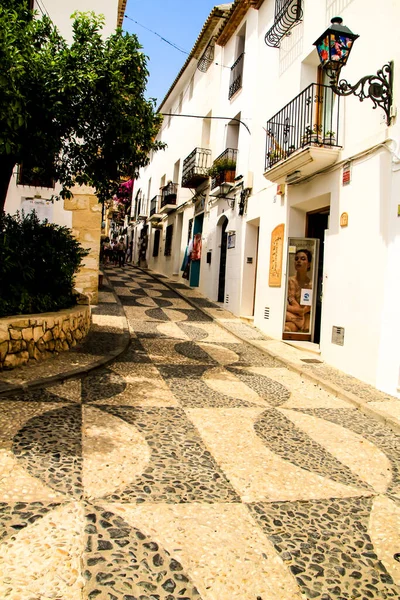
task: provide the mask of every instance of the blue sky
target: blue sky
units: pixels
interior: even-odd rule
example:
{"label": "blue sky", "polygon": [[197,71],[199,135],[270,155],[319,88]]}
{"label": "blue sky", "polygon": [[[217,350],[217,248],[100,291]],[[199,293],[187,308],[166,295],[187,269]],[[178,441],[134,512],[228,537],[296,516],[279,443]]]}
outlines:
{"label": "blue sky", "polygon": [[123,22],[123,29],[137,35],[145,53],[149,58],[148,66],[150,74],[147,90],[147,96],[156,98],[158,106],[186,60],[187,55],[172,47],[155,35],[140,26],[142,25],[154,31],[187,52],[190,52],[205,21],[214,6],[224,2],[216,0],[128,0],[125,15],[141,24],[138,25],[126,17]]}

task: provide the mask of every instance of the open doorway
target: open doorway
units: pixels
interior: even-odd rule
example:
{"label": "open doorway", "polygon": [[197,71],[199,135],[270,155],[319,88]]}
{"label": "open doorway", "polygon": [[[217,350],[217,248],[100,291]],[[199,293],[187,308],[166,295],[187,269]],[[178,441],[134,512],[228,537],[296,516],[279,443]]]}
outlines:
{"label": "open doorway", "polygon": [[321,320],[323,296],[323,277],[324,255],[324,249],[325,231],[329,226],[330,206],[306,213],[306,237],[320,239],[317,272],[317,285],[315,311],[315,316],[313,342],[317,344],[320,344],[321,326]]}
{"label": "open doorway", "polygon": [[226,230],[228,222],[228,219],[225,217],[221,227],[221,242],[220,249],[221,247],[220,258],[219,270],[218,289],[218,295],[217,302],[224,302],[225,292],[226,265],[227,243],[227,234]]}

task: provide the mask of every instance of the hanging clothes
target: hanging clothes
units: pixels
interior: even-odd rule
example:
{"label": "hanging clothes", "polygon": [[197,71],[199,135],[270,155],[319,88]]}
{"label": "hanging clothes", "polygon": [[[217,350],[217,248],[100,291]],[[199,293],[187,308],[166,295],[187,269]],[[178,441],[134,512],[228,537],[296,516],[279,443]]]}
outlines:
{"label": "hanging clothes", "polygon": [[202,237],[201,233],[198,233],[194,235],[193,245],[193,249],[191,253],[191,259],[192,261],[196,261],[201,259],[202,243]]}

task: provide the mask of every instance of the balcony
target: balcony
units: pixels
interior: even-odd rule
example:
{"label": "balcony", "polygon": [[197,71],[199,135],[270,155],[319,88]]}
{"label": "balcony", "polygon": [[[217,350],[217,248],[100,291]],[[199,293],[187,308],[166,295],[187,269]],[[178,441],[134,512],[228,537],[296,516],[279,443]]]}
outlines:
{"label": "balcony", "polygon": [[181,186],[185,188],[196,188],[208,178],[208,174],[210,163],[211,150],[202,148],[195,148],[183,161],[182,179]]}
{"label": "balcony", "polygon": [[212,178],[211,181],[211,191],[216,191],[217,196],[222,185],[226,183],[233,185],[236,175],[237,149],[228,148],[216,158],[209,172]]}
{"label": "balcony", "polygon": [[228,99],[231,99],[238,90],[242,88],[243,62],[244,64],[244,53],[242,53],[237,59],[231,68],[230,84],[229,89]]}
{"label": "balcony", "polygon": [[339,116],[340,98],[335,95],[330,86],[318,84],[311,84],[267,122],[267,138],[265,171],[264,175],[268,180],[278,183],[284,183],[288,175],[293,179],[302,179],[336,162],[341,149],[337,142],[339,126]]}
{"label": "balcony", "polygon": [[161,199],[159,213],[161,214],[165,214],[170,212],[176,208],[177,200],[177,196],[178,184],[170,182],[167,185],[161,188]]}
{"label": "balcony", "polygon": [[158,212],[158,208],[160,205],[161,196],[160,195],[156,195],[150,202],[150,207],[149,220],[153,222],[155,222],[161,219],[162,215],[162,214]]}
{"label": "balcony", "polygon": [[281,39],[297,24],[301,21],[303,15],[302,4],[302,0],[275,0],[275,16],[273,25],[265,36],[265,42],[268,46],[278,48],[280,45]]}

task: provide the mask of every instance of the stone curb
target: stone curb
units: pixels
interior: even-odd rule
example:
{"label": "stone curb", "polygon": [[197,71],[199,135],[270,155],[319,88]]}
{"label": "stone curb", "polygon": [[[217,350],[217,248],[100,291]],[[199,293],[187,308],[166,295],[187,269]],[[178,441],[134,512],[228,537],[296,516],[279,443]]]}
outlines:
{"label": "stone curb", "polygon": [[179,289],[174,288],[168,281],[147,269],[135,267],[143,272],[148,274],[159,282],[165,285],[188,303],[209,317],[225,330],[238,339],[245,342],[263,352],[267,355],[275,359],[290,370],[297,373],[302,377],[318,385],[324,390],[338,398],[348,402],[366,414],[378,420],[388,426],[393,430],[400,433],[400,423],[398,420],[387,413],[374,408],[369,407],[368,404],[353,393],[345,390],[339,386],[326,379],[316,374],[303,370],[302,367],[288,360],[283,358],[274,352],[261,346],[254,340],[250,340],[232,331],[225,325],[223,321],[209,314],[206,309],[197,305],[195,301],[181,293]]}
{"label": "stone curb", "polygon": [[[56,375],[36,379],[22,383],[16,384],[0,383],[0,397],[6,395],[37,388],[50,386],[84,374],[86,374],[107,364],[116,358],[126,350],[130,342],[131,337],[129,325],[124,310],[123,311],[123,330],[119,337],[120,341],[117,348],[114,348],[101,357],[90,363],[81,367],[77,367]],[[116,299],[118,304],[123,308],[123,306],[113,288],[112,291]]]}

